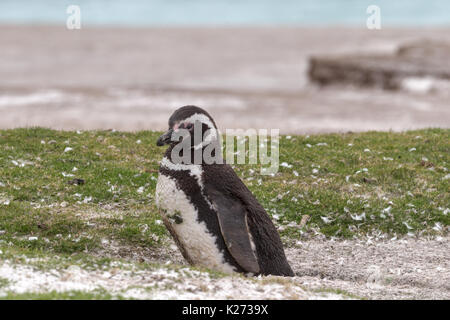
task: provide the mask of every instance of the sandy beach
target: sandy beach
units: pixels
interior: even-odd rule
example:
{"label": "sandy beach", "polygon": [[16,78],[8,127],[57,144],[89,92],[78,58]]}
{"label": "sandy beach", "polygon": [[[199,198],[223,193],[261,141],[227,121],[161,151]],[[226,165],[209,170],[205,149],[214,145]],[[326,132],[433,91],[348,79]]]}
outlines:
{"label": "sandy beach", "polygon": [[0,54],[0,128],[39,126],[61,129],[165,130],[168,117],[173,110],[182,105],[194,104],[209,110],[221,128],[279,128],[282,133],[304,133],[379,130],[402,130],[430,127],[450,127],[449,90],[434,90],[430,92],[388,91],[342,87],[320,88],[310,84],[307,77],[308,60],[311,55],[357,53],[392,53],[401,44],[420,39],[450,40],[450,30],[443,28],[400,29],[390,28],[374,31],[358,28],[342,27],[312,28],[300,27],[266,28],[262,27],[184,28],[142,28],[88,27],[73,31],[66,30],[64,26],[4,26],[0,28],[1,49]]}

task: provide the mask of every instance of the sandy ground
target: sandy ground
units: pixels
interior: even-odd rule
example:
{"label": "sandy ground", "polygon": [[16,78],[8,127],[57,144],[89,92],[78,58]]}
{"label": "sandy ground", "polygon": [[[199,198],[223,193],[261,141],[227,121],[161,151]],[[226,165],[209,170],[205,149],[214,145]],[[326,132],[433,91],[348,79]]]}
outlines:
{"label": "sandy ground", "polygon": [[[297,298],[318,299],[317,290],[324,290],[334,292],[341,290],[356,298],[379,299],[450,299],[450,237],[440,237],[433,239],[414,239],[410,238],[385,240],[356,240],[334,241],[319,239],[310,239],[306,241],[298,241],[296,245],[286,249],[286,255],[296,275],[287,282],[294,288],[301,288],[305,291]],[[174,244],[170,241],[164,248],[157,251],[149,250],[137,251],[133,249],[110,244],[99,254],[119,258],[149,262],[156,261],[166,264],[186,264],[184,260]],[[294,299],[291,289],[284,295],[271,297],[278,299]],[[247,299],[252,299],[254,292],[251,290],[241,297]],[[337,295],[327,297],[332,299],[349,297]]]}
{"label": "sandy ground", "polygon": [[[150,270],[119,270],[115,269],[109,270],[88,271],[73,265],[65,270],[39,270],[23,265],[15,265],[8,262],[0,262],[0,276],[8,276],[10,284],[0,290],[0,297],[9,292],[13,292],[18,294],[29,293],[62,292],[73,291],[92,292],[96,290],[105,290],[114,297],[122,297],[130,299],[181,299],[185,300],[212,299],[264,300],[271,299],[347,299],[350,298],[340,293],[308,291],[290,281],[280,281],[274,277],[263,277],[252,279],[245,279],[238,277],[213,278],[207,272],[201,272],[187,268],[180,269],[175,271],[167,268],[161,268]],[[132,267],[131,264],[124,267]]]}
{"label": "sandy ground", "polygon": [[[450,299],[450,237],[440,237],[435,239],[414,239],[410,238],[386,240],[356,240],[334,241],[319,239],[312,239],[299,242],[294,246],[286,249],[286,255],[296,275],[291,281],[292,287],[300,287],[310,293],[316,290],[330,289],[334,292],[344,291],[358,298],[377,299]],[[150,259],[158,259],[166,263],[173,262],[181,264],[185,263],[173,244],[166,250],[157,253]],[[249,292],[246,298],[252,298],[253,293]],[[289,299],[289,291],[282,299]],[[317,298],[313,293],[309,298],[313,299]]]}
{"label": "sandy ground", "polygon": [[310,241],[302,243],[298,248],[288,248],[287,255],[298,277],[298,282],[308,288],[330,288],[341,289],[360,297],[372,299],[450,299],[450,243],[448,237],[436,240],[412,239],[367,242],[359,240],[345,241]]}
{"label": "sandy ground", "polygon": [[87,28],[77,31],[69,31],[62,27],[1,26],[0,33],[1,48],[0,53],[0,128],[31,126],[42,126],[61,129],[77,129],[160,130],[165,129],[168,117],[175,108],[188,104],[196,104],[210,111],[221,128],[278,128],[284,133],[298,133],[375,130],[401,130],[428,127],[450,127],[449,89],[437,90],[426,93],[405,91],[393,92],[347,88],[334,88],[320,89],[309,85],[306,75],[309,55],[317,54],[368,52],[391,53],[402,43],[420,39],[436,39],[440,41],[450,41],[449,29],[386,29],[371,31],[360,28],[150,28],[135,29],[105,28]]}
{"label": "sandy ground", "polygon": [[292,278],[283,278],[270,276],[244,279],[234,276],[219,278],[210,277],[209,274],[184,267],[176,270],[164,267],[148,270],[135,268],[132,263],[139,261],[158,262],[167,266],[185,263],[174,244],[170,243],[163,249],[156,251],[148,250],[136,251],[136,248],[126,248],[109,243],[98,255],[124,259],[128,262],[113,263],[112,267],[99,270],[86,270],[76,266],[61,270],[41,270],[26,265],[14,264],[7,260],[0,261],[0,278],[8,278],[9,284],[0,289],[0,296],[10,292],[20,293],[31,292],[68,291],[72,290],[89,291],[103,289],[111,294],[136,299],[347,299],[450,299],[450,243],[448,237],[431,240],[421,239],[409,239],[377,241],[350,240],[344,241],[327,241],[316,239],[308,240],[286,250],[288,259],[296,275]]}

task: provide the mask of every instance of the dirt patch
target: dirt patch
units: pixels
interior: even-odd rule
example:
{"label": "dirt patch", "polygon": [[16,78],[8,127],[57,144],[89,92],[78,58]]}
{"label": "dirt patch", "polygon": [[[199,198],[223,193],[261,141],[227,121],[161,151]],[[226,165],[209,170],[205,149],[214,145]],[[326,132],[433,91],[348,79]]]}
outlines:
{"label": "dirt patch", "polygon": [[102,241],[102,247],[90,253],[97,257],[107,257],[115,259],[119,258],[131,261],[143,262],[161,264],[173,264],[182,265],[187,264],[175,244],[171,239],[165,239],[161,245],[156,247],[148,247],[134,246],[120,243],[119,241],[113,240],[108,240]]}
{"label": "dirt patch", "polygon": [[[40,270],[27,265],[14,264],[5,259],[0,266],[0,278],[7,279],[9,283],[1,288],[0,294],[34,292],[40,293],[54,291],[61,292],[73,290],[92,291],[100,289],[105,290],[112,295],[136,299],[333,299],[357,298],[378,299],[450,299],[450,243],[448,237],[429,240],[408,239],[371,242],[360,240],[340,241],[313,239],[299,243],[294,247],[285,249],[287,256],[296,274],[294,278],[266,277],[244,278],[238,275],[219,277],[188,268],[171,240],[159,249],[134,248],[111,242],[107,243],[94,255],[121,258],[128,262],[118,262],[109,269],[95,270],[86,270],[75,265],[65,270]],[[134,262],[153,262],[162,266],[147,269],[137,268]],[[172,270],[172,265],[182,266]]]}
{"label": "dirt patch", "polygon": [[297,247],[287,249],[286,254],[297,276],[297,282],[310,289],[324,288],[341,289],[360,297],[375,299],[450,299],[450,246],[449,237],[431,240],[401,239],[403,240],[370,242],[359,240],[344,241],[312,240],[300,243]]}
{"label": "dirt patch", "polygon": [[[449,237],[430,239],[407,239],[376,241],[354,240],[337,241],[321,239],[311,239],[286,249],[286,255],[296,275],[293,279],[288,280],[291,286],[303,288],[309,292],[317,290],[322,291],[339,292],[344,291],[355,297],[373,299],[450,299],[450,246]],[[161,248],[138,248],[125,246],[112,242],[104,246],[96,255],[103,256],[164,264],[186,264],[178,250],[170,239]],[[291,299],[296,296],[287,294],[276,298]],[[242,292],[241,298],[247,298]],[[326,298],[337,298],[330,295]]]}

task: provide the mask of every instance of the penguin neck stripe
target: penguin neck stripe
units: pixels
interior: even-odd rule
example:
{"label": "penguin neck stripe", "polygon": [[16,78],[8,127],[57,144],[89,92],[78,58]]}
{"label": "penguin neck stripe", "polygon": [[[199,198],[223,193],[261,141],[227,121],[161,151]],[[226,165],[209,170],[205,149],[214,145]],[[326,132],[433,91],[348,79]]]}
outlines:
{"label": "penguin neck stripe", "polygon": [[179,171],[188,171],[190,175],[196,178],[200,186],[203,187],[201,180],[202,170],[202,169],[201,165],[191,164],[176,164],[172,162],[166,157],[164,157],[161,161],[161,166],[165,167],[170,170]]}
{"label": "penguin neck stripe", "polygon": [[201,176],[202,172],[202,170],[201,165],[193,164],[176,164],[172,162],[166,157],[164,157],[161,161],[161,165],[167,168],[168,169],[178,171],[182,170],[186,170],[189,171],[191,176]]}
{"label": "penguin neck stripe", "polygon": [[[191,165],[181,164],[175,164],[172,162],[166,157],[164,157],[161,161],[160,165],[163,167],[167,168],[168,170],[177,171],[188,171],[190,176],[193,176],[196,180],[200,188],[201,192],[203,192],[204,187],[202,179],[202,175],[203,171],[201,165],[189,164]],[[213,206],[211,202],[206,198],[205,199],[211,209]]]}

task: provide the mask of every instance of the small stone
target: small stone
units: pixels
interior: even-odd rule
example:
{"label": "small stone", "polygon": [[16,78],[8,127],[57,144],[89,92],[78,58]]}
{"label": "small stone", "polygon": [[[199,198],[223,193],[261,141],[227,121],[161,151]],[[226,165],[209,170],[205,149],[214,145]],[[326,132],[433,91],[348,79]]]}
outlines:
{"label": "small stone", "polygon": [[76,178],[75,179],[69,180],[67,183],[71,185],[83,185],[85,184],[85,180],[84,179]]}
{"label": "small stone", "polygon": [[374,178],[373,179],[369,178],[363,177],[363,182],[365,183],[370,183],[368,184],[375,183],[378,181]]}

